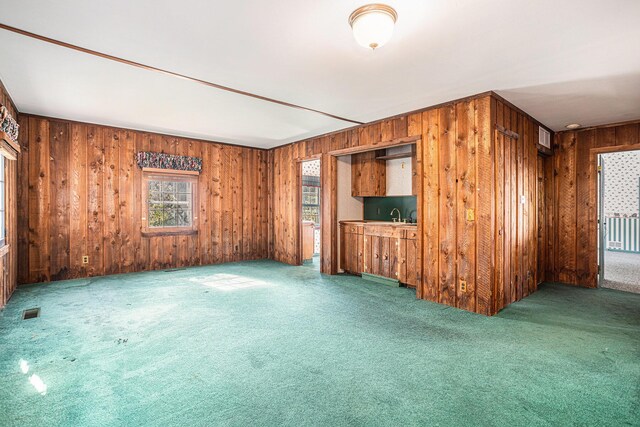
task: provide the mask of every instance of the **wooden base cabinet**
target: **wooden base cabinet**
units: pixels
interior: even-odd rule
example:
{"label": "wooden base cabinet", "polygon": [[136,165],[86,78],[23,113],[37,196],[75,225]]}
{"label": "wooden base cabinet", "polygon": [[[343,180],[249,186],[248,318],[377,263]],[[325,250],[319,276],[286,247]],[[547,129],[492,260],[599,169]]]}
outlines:
{"label": "wooden base cabinet", "polygon": [[363,226],[355,224],[340,224],[341,247],[340,250],[340,265],[343,270],[350,273],[360,275],[363,271]]}
{"label": "wooden base cabinet", "polygon": [[400,239],[402,230],[392,226],[382,225],[364,226],[364,272],[367,273],[399,280],[399,271],[398,271],[400,251]]}
{"label": "wooden base cabinet", "polygon": [[340,223],[341,239],[341,268],[347,272],[355,274],[367,273],[395,279],[409,287],[416,287],[420,277],[418,267],[417,229],[415,227],[392,224],[386,225],[372,225],[352,223]]}
{"label": "wooden base cabinet", "polygon": [[417,232],[416,230],[404,230],[404,235],[400,242],[399,278],[400,283],[404,283],[409,287],[415,288],[420,280],[420,275],[418,261]]}

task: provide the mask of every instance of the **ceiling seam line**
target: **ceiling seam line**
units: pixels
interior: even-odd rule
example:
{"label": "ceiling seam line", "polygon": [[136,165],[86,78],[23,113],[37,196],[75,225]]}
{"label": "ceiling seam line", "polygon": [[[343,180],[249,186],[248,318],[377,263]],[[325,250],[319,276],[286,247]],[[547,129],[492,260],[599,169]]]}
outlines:
{"label": "ceiling seam line", "polygon": [[288,107],[318,114],[338,120],[355,124],[360,125],[365,123],[311,108],[244,91],[175,72],[129,60],[112,55],[93,50],[34,33],[4,24],[0,22],[0,28],[14,33],[55,45],[98,57],[149,71],[153,71],[185,80],[197,83],[220,90]]}

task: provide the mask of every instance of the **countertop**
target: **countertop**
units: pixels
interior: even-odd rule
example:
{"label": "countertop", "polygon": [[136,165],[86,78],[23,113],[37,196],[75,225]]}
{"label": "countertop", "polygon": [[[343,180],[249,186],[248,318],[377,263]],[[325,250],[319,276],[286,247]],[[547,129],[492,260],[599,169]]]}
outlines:
{"label": "countertop", "polygon": [[409,223],[388,221],[368,220],[343,220],[338,222],[341,224],[348,224],[369,225],[384,226],[399,227],[416,228],[418,224],[414,223]]}

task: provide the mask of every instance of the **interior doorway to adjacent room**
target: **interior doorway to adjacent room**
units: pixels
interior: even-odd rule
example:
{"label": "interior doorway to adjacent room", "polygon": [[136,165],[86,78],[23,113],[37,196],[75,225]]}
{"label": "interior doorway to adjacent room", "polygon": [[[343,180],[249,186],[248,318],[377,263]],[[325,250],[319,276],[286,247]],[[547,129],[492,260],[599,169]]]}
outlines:
{"label": "interior doorway to adjacent room", "polygon": [[301,162],[301,196],[300,194],[301,216],[300,233],[302,260],[303,264],[311,265],[315,268],[320,269],[321,237],[321,180],[320,173],[321,159],[315,159]]}
{"label": "interior doorway to adjacent room", "polygon": [[599,185],[598,211],[599,225],[599,286],[619,290],[640,293],[640,150],[599,154],[598,159]]}

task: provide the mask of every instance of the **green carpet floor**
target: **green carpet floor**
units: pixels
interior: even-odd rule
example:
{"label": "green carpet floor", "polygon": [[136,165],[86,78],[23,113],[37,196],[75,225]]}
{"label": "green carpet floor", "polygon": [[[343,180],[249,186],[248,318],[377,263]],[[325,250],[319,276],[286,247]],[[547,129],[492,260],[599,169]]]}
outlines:
{"label": "green carpet floor", "polygon": [[[321,276],[312,266],[292,267],[269,261],[257,261],[166,272],[141,273],[20,287],[0,315],[0,426],[110,426],[321,425],[325,426],[420,425],[503,425],[507,426],[568,425],[619,426],[640,424],[640,295],[608,290],[586,290],[551,284],[542,286],[539,292],[489,318],[415,299],[415,292],[346,276]],[[23,309],[41,307],[40,318],[20,320]]]}

